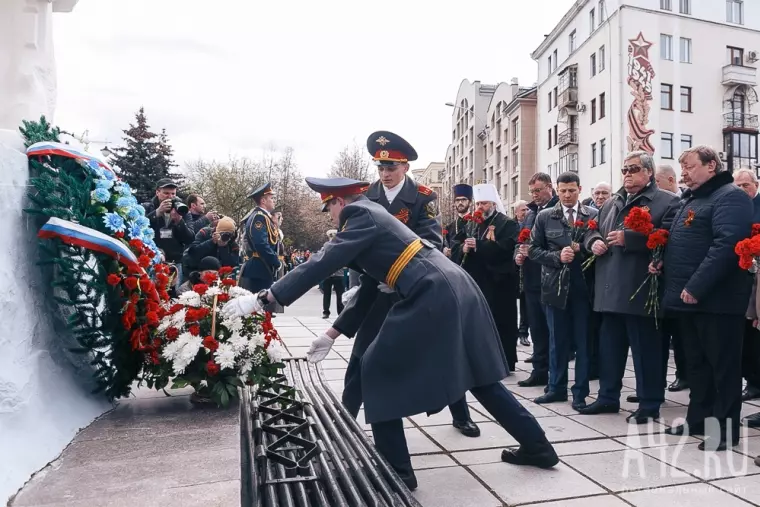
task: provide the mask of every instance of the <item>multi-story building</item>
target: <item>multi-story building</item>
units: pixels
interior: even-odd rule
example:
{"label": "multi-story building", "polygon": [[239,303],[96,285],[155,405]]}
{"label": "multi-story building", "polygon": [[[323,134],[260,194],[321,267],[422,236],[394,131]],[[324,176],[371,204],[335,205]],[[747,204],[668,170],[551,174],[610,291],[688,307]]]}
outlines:
{"label": "multi-story building", "polygon": [[430,188],[439,195],[441,195],[443,184],[445,168],[445,163],[441,162],[430,162],[426,168],[413,169],[412,171],[415,181]]}
{"label": "multi-story building", "polygon": [[588,192],[597,181],[606,180],[616,187],[621,183],[620,169],[625,152],[644,150],[654,154],[657,162],[671,164],[678,171],[677,159],[683,149],[699,144],[708,144],[719,150],[731,169],[757,165],[757,62],[760,57],[760,2],[740,0],[578,0],[531,56],[539,63],[538,101],[538,167],[555,177],[563,171],[577,171]]}
{"label": "multi-story building", "polygon": [[474,184],[486,182],[496,185],[506,209],[511,209],[516,201],[527,198],[527,180],[536,170],[537,155],[536,150],[536,87],[521,88],[516,78],[510,83],[501,83],[496,86],[480,85],[477,81],[471,84],[466,79],[460,87],[452,116],[452,143],[447,150],[442,192],[444,197],[456,183]]}

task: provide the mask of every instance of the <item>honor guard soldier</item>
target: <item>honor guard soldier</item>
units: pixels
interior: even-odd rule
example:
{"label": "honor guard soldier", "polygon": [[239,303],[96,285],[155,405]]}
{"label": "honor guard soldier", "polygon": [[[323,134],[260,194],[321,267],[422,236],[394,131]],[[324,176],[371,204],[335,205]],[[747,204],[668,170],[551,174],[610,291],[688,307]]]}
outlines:
{"label": "honor guard soldier", "polygon": [[[380,205],[361,194],[368,184],[343,178],[333,179],[306,178],[307,185],[319,193],[339,233],[305,263],[286,275],[268,290],[231,300],[221,312],[227,318],[248,315],[275,301],[286,306],[293,303],[321,281],[345,265],[362,272],[365,279],[381,280],[396,296],[379,331],[364,353],[359,365],[367,423],[371,424],[376,447],[411,490],[417,483],[406,442],[402,418],[422,413],[436,413],[453,400],[463,399],[468,389],[500,425],[519,442],[520,448],[504,450],[500,459],[508,463],[549,468],[559,463],[558,457],[535,418],[520,404],[500,381],[507,375],[507,364],[496,327],[487,303],[473,279],[459,267],[450,262],[438,248],[403,225]],[[312,363],[325,359],[339,333],[334,329],[314,340],[307,356]]]}
{"label": "honor guard soldier", "polygon": [[[461,264],[461,256],[452,255],[456,245],[456,239],[465,228],[467,222],[463,218],[470,210],[473,194],[473,187],[467,184],[458,184],[453,187],[454,201],[454,205],[457,217],[450,225],[446,227],[447,233],[444,239],[445,248],[444,253],[458,264]],[[461,247],[457,250],[461,253]]]}
{"label": "honor guard soldier", "polygon": [[254,200],[257,205],[245,221],[244,256],[244,262],[240,277],[240,286],[250,291],[255,292],[270,287],[275,280],[275,276],[281,265],[278,255],[279,229],[271,215],[275,207],[275,197],[270,183],[266,183],[252,192],[248,197]]}
{"label": "honor guard soldier", "polygon": [[[442,233],[437,205],[437,195],[429,188],[419,184],[407,176],[409,162],[417,159],[417,152],[407,141],[392,132],[378,130],[367,138],[367,148],[378,168],[379,180],[370,185],[366,193],[367,198],[381,206],[421,238],[430,241],[438,250],[442,249]],[[360,276],[360,290],[334,322],[333,328],[343,335],[356,338],[346,373],[342,400],[347,409],[356,417],[362,404],[362,388],[360,371],[361,357],[377,335],[392,305],[399,300],[398,296],[377,280]],[[462,397],[450,406],[454,426],[463,434],[470,437],[480,436],[480,429],[471,419],[466,399]]]}

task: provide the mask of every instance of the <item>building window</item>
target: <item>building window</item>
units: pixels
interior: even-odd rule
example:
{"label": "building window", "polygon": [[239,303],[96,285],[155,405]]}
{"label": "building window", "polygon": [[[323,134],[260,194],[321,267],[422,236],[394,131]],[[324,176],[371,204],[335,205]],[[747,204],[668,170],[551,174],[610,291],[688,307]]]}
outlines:
{"label": "building window", "polygon": [[558,51],[556,48],[553,52],[552,67],[552,71],[556,70],[558,63]]}
{"label": "building window", "polygon": [[666,60],[672,60],[672,35],[661,34],[661,59]]}
{"label": "building window", "polygon": [[596,61],[596,53],[592,53],[590,56],[590,61],[591,77],[595,76],[597,72]]}
{"label": "building window", "polygon": [[743,0],[726,0],[727,16],[727,22],[732,23],[739,24],[743,24],[743,7],[744,3]]}
{"label": "building window", "polygon": [[598,71],[601,72],[605,69],[605,62],[606,58],[605,46],[601,46],[599,49],[598,56]]}
{"label": "building window", "polygon": [[519,117],[512,120],[512,143],[514,144],[518,142],[519,138]]}
{"label": "building window", "polygon": [[[512,159],[512,167],[513,171],[517,169],[518,168],[519,156],[518,148],[514,148],[511,155]],[[556,141],[555,139],[555,143],[556,145]]]}
{"label": "building window", "polygon": [[595,123],[596,121],[596,99],[592,99],[591,102],[591,124]]}
{"label": "building window", "polygon": [[680,90],[681,98],[681,112],[692,112],[692,87],[686,87],[682,86]]}
{"label": "building window", "polygon": [[606,111],[606,96],[604,92],[599,95],[599,119],[601,119],[605,117]]}
{"label": "building window", "polygon": [[673,110],[673,101],[672,90],[673,86],[669,84],[661,83],[661,109],[668,110]]}
{"label": "building window", "polygon": [[682,14],[690,15],[691,13],[691,0],[679,0],[679,12]]}
{"label": "building window", "polygon": [[548,148],[551,149],[552,147],[552,138],[553,140],[552,128],[549,128],[548,131]]}
{"label": "building window", "polygon": [[592,143],[591,146],[591,167],[595,167],[597,164],[597,143]]}
{"label": "building window", "polygon": [[552,94],[551,90],[548,94],[548,111],[551,111],[552,109]]}
{"label": "building window", "polygon": [[663,10],[665,10],[672,11],[671,0],[660,0],[660,8]]}
{"label": "building window", "polygon": [[757,134],[730,132],[724,135],[724,152],[727,153],[729,162],[728,169],[733,171],[741,167],[754,166],[757,162]]}
{"label": "building window", "polygon": [[589,13],[589,15],[590,33],[594,31],[596,27],[595,14],[595,10],[596,9],[592,8]]}
{"label": "building window", "polygon": [[744,61],[743,54],[743,48],[740,48],[728,46],[730,62],[730,65],[742,66]]}
{"label": "building window", "polygon": [[606,18],[606,7],[605,2],[604,0],[600,0],[598,4],[599,18],[600,25]]}
{"label": "building window", "polygon": [[682,134],[681,137],[681,150],[682,152],[692,147],[692,136],[690,135]]}
{"label": "building window", "polygon": [[554,87],[553,93],[554,97],[553,96],[554,102],[554,106],[557,107],[558,95],[558,87]]}
{"label": "building window", "polygon": [[573,30],[569,35],[569,52],[571,53],[575,51],[576,47],[576,30]]}
{"label": "building window", "polygon": [[552,72],[552,55],[549,55],[547,61],[547,70],[548,74],[551,74]]}
{"label": "building window", "polygon": [[685,63],[692,63],[692,40],[687,38],[680,38],[680,62]]}
{"label": "building window", "polygon": [[554,140],[553,138],[554,145],[556,145],[558,141],[558,126],[555,124],[554,128],[553,126]]}
{"label": "building window", "polygon": [[673,134],[671,133],[661,132],[661,141],[662,159],[673,159]]}
{"label": "building window", "polygon": [[600,163],[601,164],[607,163],[606,162],[606,139],[602,139],[599,143]]}

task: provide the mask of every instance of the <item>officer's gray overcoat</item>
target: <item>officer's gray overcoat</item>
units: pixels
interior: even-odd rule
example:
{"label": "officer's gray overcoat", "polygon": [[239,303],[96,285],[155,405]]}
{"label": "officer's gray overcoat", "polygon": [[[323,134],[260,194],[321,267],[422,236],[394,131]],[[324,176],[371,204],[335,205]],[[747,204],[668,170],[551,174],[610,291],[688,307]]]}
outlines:
{"label": "officer's gray overcoat", "polygon": [[[364,406],[367,422],[374,423],[426,412],[435,412],[461,399],[469,389],[498,382],[507,376],[507,366],[497,330],[485,299],[472,278],[435,248],[425,247],[415,255],[401,272],[394,287],[401,299],[392,306],[376,338],[369,346],[362,358],[361,371]],[[350,265],[377,280],[386,280],[389,271],[406,247],[419,238],[381,206],[361,195],[355,202],[346,206],[340,215],[339,233],[317,253],[273,285],[270,290],[278,302],[287,306],[342,266]]]}

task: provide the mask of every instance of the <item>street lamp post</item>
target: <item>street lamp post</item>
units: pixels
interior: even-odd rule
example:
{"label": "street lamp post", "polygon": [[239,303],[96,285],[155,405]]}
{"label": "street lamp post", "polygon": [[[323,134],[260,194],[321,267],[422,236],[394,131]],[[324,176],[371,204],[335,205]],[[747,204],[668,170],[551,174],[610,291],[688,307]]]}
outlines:
{"label": "street lamp post", "polygon": [[473,116],[477,119],[483,124],[483,128],[480,132],[478,136],[479,138],[483,139],[487,134],[489,127],[488,123],[486,122],[480,117],[473,112],[468,109],[457,105],[451,102],[448,102],[444,105],[456,109],[464,110],[466,112],[472,112]]}

